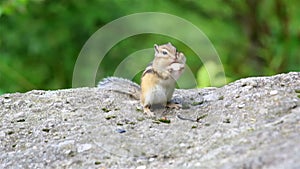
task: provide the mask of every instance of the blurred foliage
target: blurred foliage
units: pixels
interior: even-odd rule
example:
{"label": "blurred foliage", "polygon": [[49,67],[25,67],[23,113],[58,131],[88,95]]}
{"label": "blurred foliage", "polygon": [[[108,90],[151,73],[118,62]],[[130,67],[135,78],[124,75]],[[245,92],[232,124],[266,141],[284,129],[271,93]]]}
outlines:
{"label": "blurred foliage", "polygon": [[[91,0],[87,1],[67,0],[1,0],[0,6],[0,93],[13,92],[22,92],[34,89],[48,89],[69,88],[72,84],[72,75],[75,62],[81,49],[90,36],[104,25],[120,17],[139,12],[165,12],[181,17],[191,22],[205,33],[216,48],[224,67],[227,79],[231,81],[243,77],[273,74],[292,71],[300,71],[300,9],[300,2],[296,0],[216,0],[212,1],[196,0],[183,1],[169,0],[162,1],[158,0],[145,1],[133,0],[126,1],[122,0]],[[136,51],[152,47],[154,43],[159,43],[171,42],[188,57],[187,63],[195,76],[199,75],[203,77],[197,77],[198,82],[201,87],[210,85],[205,74],[205,70],[201,61],[189,47],[177,40],[165,36],[150,34],[142,34],[125,39],[111,49],[101,64],[97,76],[99,80],[103,77],[112,75],[117,66],[127,56]],[[139,79],[137,74],[135,81]]]}

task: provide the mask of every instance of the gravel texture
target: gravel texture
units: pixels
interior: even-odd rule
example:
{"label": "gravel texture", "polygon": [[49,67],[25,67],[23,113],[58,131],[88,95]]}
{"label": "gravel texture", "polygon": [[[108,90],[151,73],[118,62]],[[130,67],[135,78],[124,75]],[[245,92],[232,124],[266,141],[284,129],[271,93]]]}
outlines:
{"label": "gravel texture", "polygon": [[94,88],[84,88],[49,91],[36,90],[25,93],[7,94],[0,96],[0,168],[126,168],[135,168],[139,169],[154,168],[223,168],[227,169],[238,168],[290,168],[300,168],[300,71],[268,77],[257,77],[242,79],[220,88],[212,88],[181,90],[175,90],[174,101],[182,103],[182,109],[178,110],[168,109],[155,109],[156,118],[150,118],[143,114],[139,102],[126,95]]}

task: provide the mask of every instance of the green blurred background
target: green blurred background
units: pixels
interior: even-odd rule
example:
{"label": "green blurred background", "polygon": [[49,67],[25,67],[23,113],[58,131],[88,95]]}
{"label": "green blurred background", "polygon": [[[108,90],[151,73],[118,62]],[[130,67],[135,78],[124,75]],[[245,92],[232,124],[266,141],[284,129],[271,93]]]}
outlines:
{"label": "green blurred background", "polygon": [[[172,14],[190,21],[206,34],[216,49],[223,64],[228,82],[244,77],[268,75],[292,71],[300,71],[300,1],[296,0],[215,0],[211,1],[201,0],[178,1],[174,0],[153,0],[149,1],[131,0],[90,0],[86,1],[80,0],[1,0],[0,6],[0,94],[14,92],[23,92],[34,89],[51,89],[70,88],[72,84],[72,74],[75,63],[81,49],[90,36],[105,24],[123,16],[140,12],[162,12]],[[185,55],[189,57],[187,63],[198,80],[199,87],[210,85],[205,76],[205,71],[200,60],[190,48],[179,41],[165,36],[150,34],[143,34],[124,39],[113,47],[101,63],[97,76],[99,80],[104,77],[112,75],[117,66],[125,57],[138,50],[152,47],[154,43],[172,42],[180,51],[184,51]],[[135,80],[139,81],[138,74]]]}

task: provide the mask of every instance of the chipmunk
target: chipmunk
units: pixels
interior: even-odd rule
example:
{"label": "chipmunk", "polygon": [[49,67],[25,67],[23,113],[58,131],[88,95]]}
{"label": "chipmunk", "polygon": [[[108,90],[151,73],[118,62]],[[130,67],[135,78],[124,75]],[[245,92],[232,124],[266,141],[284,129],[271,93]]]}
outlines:
{"label": "chipmunk", "polygon": [[183,72],[185,67],[186,58],[182,52],[178,52],[176,48],[169,42],[169,43],[161,45],[154,44],[155,55],[154,60],[147,66],[142,75],[141,82],[141,86],[129,80],[121,78],[115,77],[110,77],[106,78],[99,82],[98,87],[102,89],[115,91],[118,92],[128,94],[136,99],[139,99],[143,107],[144,113],[150,116],[154,116],[153,112],[150,110],[151,106],[159,104],[167,107],[174,108],[180,108],[180,105],[176,104],[170,102],[174,91],[175,90],[176,82]]}

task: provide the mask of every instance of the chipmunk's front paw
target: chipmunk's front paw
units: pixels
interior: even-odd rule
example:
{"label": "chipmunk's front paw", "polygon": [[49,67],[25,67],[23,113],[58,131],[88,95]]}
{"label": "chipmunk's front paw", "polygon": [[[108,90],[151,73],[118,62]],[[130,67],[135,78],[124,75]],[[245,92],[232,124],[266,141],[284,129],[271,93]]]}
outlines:
{"label": "chipmunk's front paw", "polygon": [[170,103],[167,103],[166,107],[169,108],[174,109],[178,109],[182,108],[182,105],[181,104],[169,102]]}

